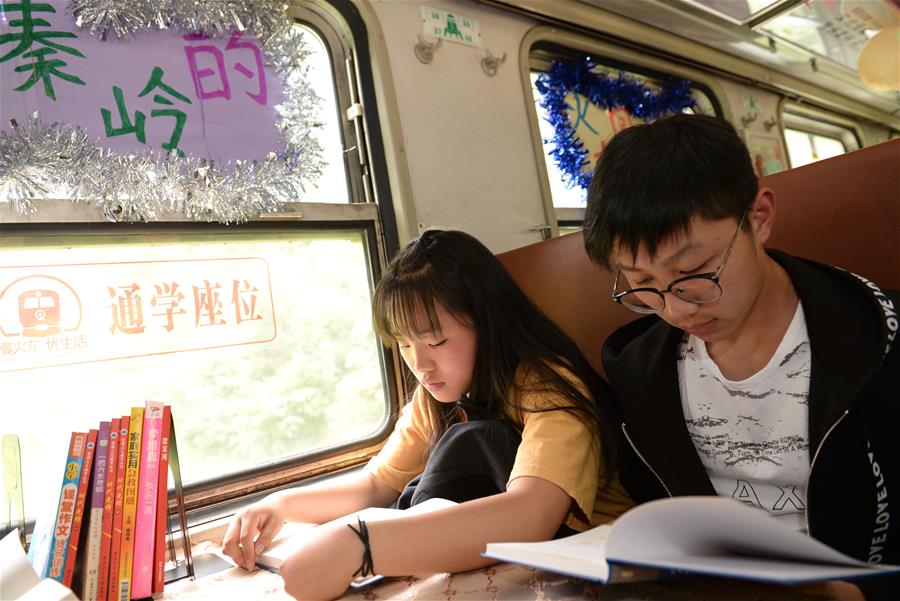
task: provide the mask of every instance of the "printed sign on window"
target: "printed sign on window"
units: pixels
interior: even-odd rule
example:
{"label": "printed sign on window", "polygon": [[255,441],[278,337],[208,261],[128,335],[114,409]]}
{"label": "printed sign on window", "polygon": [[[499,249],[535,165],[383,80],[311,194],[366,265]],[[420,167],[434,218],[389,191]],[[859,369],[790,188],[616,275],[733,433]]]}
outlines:
{"label": "printed sign on window", "polygon": [[187,260],[0,267],[0,372],[272,341],[276,335],[276,323],[267,262],[261,257],[211,260]]}

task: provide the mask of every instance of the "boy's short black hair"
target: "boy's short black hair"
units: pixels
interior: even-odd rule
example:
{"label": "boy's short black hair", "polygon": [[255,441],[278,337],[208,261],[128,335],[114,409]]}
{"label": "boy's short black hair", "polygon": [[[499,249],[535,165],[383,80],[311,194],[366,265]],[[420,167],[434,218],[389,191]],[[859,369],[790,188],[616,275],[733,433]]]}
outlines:
{"label": "boy's short black hair", "polygon": [[613,137],[602,152],[589,187],[584,225],[584,243],[589,256],[595,261],[609,268],[615,246],[629,249],[634,257],[642,243],[653,258],[657,248],[672,235],[686,231],[693,216],[713,220],[731,217],[738,221],[757,195],[758,183],[747,147],[729,122],[712,116],[679,114],[623,130]]}

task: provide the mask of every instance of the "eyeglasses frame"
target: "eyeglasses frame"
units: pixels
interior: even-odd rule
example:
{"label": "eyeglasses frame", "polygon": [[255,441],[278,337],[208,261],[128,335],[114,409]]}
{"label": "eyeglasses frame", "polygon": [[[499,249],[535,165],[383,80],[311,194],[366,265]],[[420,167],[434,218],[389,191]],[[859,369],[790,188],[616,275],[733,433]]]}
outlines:
{"label": "eyeglasses frame", "polygon": [[[654,314],[666,309],[665,293],[672,293],[681,300],[694,304],[702,305],[718,301],[724,292],[719,282],[720,275],[730,257],[746,217],[746,211],[739,221],[738,226],[731,240],[721,263],[715,271],[699,274],[685,276],[672,281],[665,290],[647,287],[638,288],[621,291],[617,290],[618,282],[621,275],[621,269],[618,270],[614,282],[612,294],[612,300],[635,312],[647,314]],[[698,279],[705,279],[713,282],[719,288],[719,296],[713,300],[698,302],[682,298],[672,291],[673,287],[685,281]],[[662,307],[658,309],[652,309],[643,311],[622,302],[622,298],[628,294],[637,292],[656,293],[662,300]]]}

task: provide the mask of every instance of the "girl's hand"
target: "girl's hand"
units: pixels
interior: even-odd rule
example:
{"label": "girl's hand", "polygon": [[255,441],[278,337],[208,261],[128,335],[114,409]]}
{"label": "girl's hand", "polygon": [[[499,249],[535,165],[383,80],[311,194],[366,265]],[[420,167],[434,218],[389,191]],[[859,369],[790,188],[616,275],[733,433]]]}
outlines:
{"label": "girl's hand", "polygon": [[251,571],[254,569],[257,555],[263,551],[268,546],[284,524],[284,512],[279,503],[272,499],[266,498],[238,513],[229,525],[223,541],[223,552],[239,566]]}
{"label": "girl's hand", "polygon": [[280,570],[286,592],[298,600],[336,599],[345,593],[361,563],[364,551],[364,546],[357,536],[345,523],[335,522],[316,527],[310,533],[310,539],[299,549],[286,559]]}
{"label": "girl's hand", "polygon": [[865,601],[865,597],[861,590],[853,583],[845,581],[828,581],[823,583],[811,585],[802,585],[796,588],[804,592],[818,595],[839,601]]}

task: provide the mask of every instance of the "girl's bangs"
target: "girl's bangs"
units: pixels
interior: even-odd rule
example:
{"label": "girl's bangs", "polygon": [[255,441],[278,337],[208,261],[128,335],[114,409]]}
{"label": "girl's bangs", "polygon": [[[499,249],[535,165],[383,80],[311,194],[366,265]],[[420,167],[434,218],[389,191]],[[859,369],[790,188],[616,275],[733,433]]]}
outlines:
{"label": "girl's bangs", "polygon": [[403,338],[414,338],[440,330],[440,322],[436,313],[435,302],[435,293],[429,280],[422,272],[393,278],[391,282],[383,282],[376,293],[374,317],[374,326],[380,338],[388,343]]}

